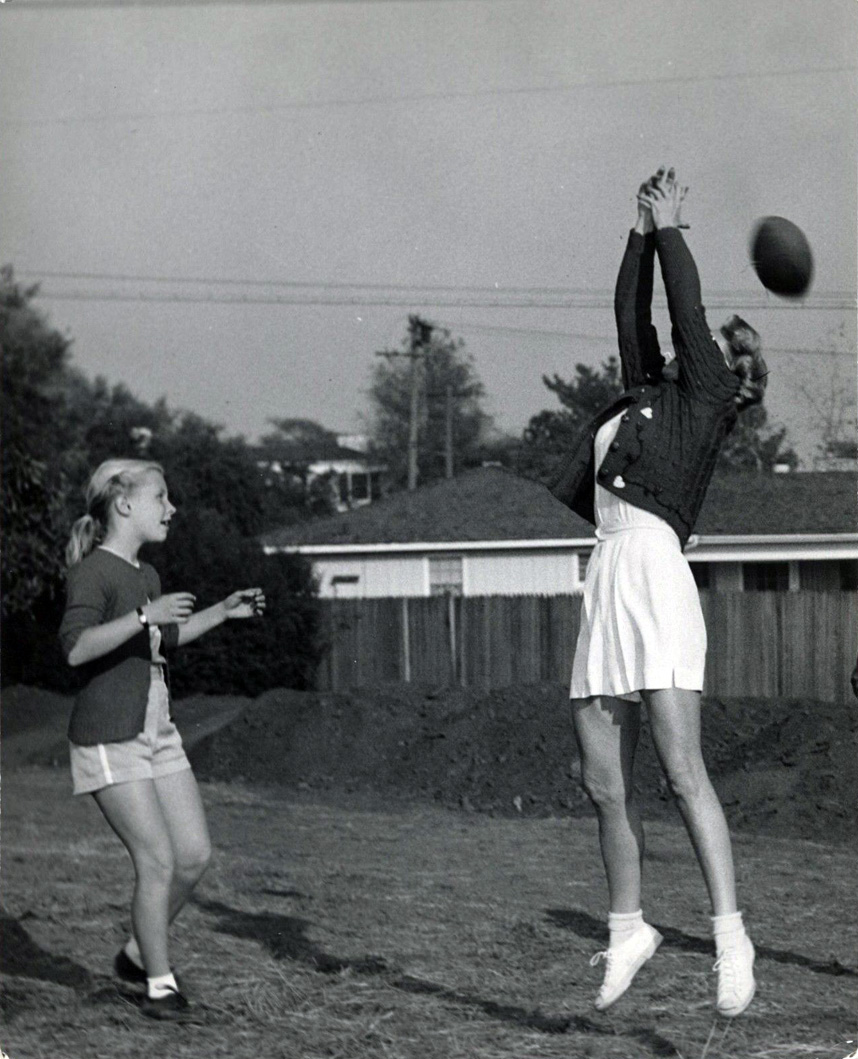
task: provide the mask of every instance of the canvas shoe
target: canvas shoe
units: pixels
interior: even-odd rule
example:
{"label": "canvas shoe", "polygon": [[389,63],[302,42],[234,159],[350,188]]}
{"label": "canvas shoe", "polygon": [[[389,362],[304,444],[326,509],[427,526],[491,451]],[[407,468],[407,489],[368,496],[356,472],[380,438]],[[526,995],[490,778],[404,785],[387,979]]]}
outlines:
{"label": "canvas shoe", "polygon": [[597,1010],[605,1010],[618,1000],[629,987],[636,973],[647,960],[652,957],[663,939],[659,932],[649,924],[645,924],[623,942],[595,954],[590,961],[591,966],[596,966],[601,959],[606,961],[605,978],[593,1004]]}
{"label": "canvas shoe", "polygon": [[717,960],[713,968],[718,973],[717,994],[717,1012],[727,1017],[736,1017],[747,1008],[754,996],[756,985],[753,972],[755,953],[754,947],[749,938],[743,933],[737,944],[725,948]]}

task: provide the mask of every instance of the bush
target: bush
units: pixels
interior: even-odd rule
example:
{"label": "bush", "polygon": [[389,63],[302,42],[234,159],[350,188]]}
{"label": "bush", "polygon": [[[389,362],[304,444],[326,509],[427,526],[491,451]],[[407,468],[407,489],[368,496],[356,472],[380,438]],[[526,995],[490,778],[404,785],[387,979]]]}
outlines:
{"label": "bush", "polygon": [[193,693],[240,694],[254,696],[272,687],[312,688],[321,654],[319,608],[309,563],[298,556],[265,556],[256,540],[241,537],[228,521],[212,510],[204,511],[175,517],[169,542],[150,557],[160,574],[163,592],[190,591],[196,595],[198,610],[218,602],[238,588],[261,587],[266,594],[267,607],[264,617],[230,622],[173,653],[170,662],[171,690],[176,697]]}

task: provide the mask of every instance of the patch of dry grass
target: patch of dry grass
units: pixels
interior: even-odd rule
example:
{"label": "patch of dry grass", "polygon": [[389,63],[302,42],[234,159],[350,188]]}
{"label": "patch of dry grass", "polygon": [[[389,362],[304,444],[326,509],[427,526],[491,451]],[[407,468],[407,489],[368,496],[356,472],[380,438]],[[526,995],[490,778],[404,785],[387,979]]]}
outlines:
{"label": "patch of dry grass", "polygon": [[645,908],[666,942],[615,1010],[599,1015],[590,1005],[598,980],[587,959],[604,944],[605,891],[593,820],[501,819],[403,804],[363,809],[229,784],[206,784],[204,791],[217,853],[212,869],[174,930],[174,955],[196,1003],[197,1020],[186,1027],[152,1024],[137,1014],[133,992],[110,979],[110,962],[127,929],[129,860],[90,804],[69,798],[67,777],[60,771],[26,769],[5,776],[3,858],[5,1050],[11,1059],[133,1059],[165,1054],[172,1059],[643,1059],[843,1059],[855,1034],[856,948],[839,914],[852,901],[851,856],[844,847],[742,835],[735,841],[743,902],[758,949],[759,995],[745,1017],[729,1022],[716,1017],[706,894],[684,832],[677,824],[650,826]]}

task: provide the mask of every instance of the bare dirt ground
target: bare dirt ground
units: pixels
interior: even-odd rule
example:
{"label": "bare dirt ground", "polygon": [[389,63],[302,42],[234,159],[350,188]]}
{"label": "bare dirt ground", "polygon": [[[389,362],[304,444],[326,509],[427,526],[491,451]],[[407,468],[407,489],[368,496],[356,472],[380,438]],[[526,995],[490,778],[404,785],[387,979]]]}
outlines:
{"label": "bare dirt ground", "polygon": [[[269,720],[268,754],[294,786],[273,786],[268,775],[250,782],[210,780],[202,784],[217,853],[213,866],[174,930],[174,957],[196,1003],[196,1023],[180,1027],[151,1024],[136,1012],[136,994],[111,978],[111,960],[127,932],[130,863],[89,799],[72,799],[54,702],[20,692],[23,713],[4,727],[1,1046],[11,1059],[132,1059],[160,1054],[175,1059],[442,1059],[654,1059],[843,1059],[858,1044],[858,938],[854,918],[854,847],[845,828],[821,841],[784,832],[787,813],[772,813],[775,785],[747,788],[768,793],[734,834],[740,893],[758,953],[759,994],[746,1014],[732,1022],[715,1017],[713,959],[703,881],[674,810],[655,793],[648,833],[645,909],[667,940],[624,999],[605,1015],[590,1006],[600,974],[587,961],[606,941],[604,884],[593,818],[573,793],[568,755],[562,783],[550,766],[516,765],[507,790],[490,761],[517,741],[481,745],[458,771],[440,748],[436,763],[427,749],[478,723],[466,701],[452,710],[467,727],[440,721],[451,713],[438,696],[426,698],[420,734],[408,736],[402,708],[388,704],[389,731],[367,720],[371,696],[356,699],[364,720],[346,716],[342,696],[320,700],[277,692],[252,703],[188,700],[176,708],[203,772],[226,768],[226,746],[232,746],[247,773],[260,767],[252,732],[267,710],[293,711],[290,740],[274,739]],[[776,770],[770,759],[790,745],[788,717],[774,733],[745,715],[748,773]],[[371,785],[356,764],[361,749],[367,757],[388,752],[391,776],[413,774],[413,782]],[[561,816],[541,794],[556,783],[571,803]],[[784,766],[793,791],[805,784],[801,757]],[[308,746],[294,738],[305,721],[317,740]],[[554,761],[555,748],[548,738],[538,760]],[[310,707],[330,712],[309,726]],[[639,783],[655,777],[642,759]],[[213,733],[223,716],[233,723]],[[806,827],[797,812],[791,828]]]}

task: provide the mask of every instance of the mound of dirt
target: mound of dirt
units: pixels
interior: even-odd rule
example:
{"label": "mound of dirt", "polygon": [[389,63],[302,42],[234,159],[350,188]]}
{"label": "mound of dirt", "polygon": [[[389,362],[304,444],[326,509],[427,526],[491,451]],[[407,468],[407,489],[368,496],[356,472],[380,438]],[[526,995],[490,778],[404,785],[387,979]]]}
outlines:
{"label": "mound of dirt", "polygon": [[[470,810],[537,815],[591,813],[580,785],[580,770],[565,685],[544,684],[485,691],[398,685],[339,694],[275,690],[262,695],[225,726],[200,739],[190,754],[200,776],[272,783],[313,790],[358,791],[429,799]],[[855,805],[858,708],[806,701],[708,700],[704,704],[704,751],[711,776],[733,827],[828,840],[844,840],[857,835]],[[647,815],[676,814],[645,725],[636,768],[636,787]],[[177,722],[182,726],[181,703],[177,705]]]}

